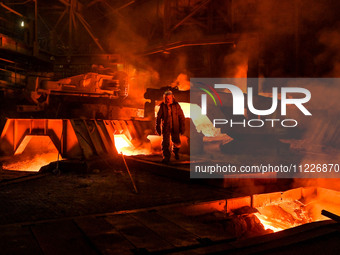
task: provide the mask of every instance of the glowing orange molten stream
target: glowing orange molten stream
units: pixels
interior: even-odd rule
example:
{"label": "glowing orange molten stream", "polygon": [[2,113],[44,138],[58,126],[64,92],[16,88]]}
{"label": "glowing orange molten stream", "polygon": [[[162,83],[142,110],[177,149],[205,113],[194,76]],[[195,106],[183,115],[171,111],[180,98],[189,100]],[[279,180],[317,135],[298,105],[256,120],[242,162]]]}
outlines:
{"label": "glowing orange molten stream", "polygon": [[114,135],[114,139],[116,148],[118,152],[119,153],[121,153],[125,150],[123,149],[133,148],[133,146],[132,144],[124,134],[119,134],[121,135]]}
{"label": "glowing orange molten stream", "polygon": [[115,145],[116,148],[118,153],[121,154],[121,153],[125,155],[131,156],[132,155],[147,155],[151,154],[151,148],[142,147],[140,148],[136,148],[130,141],[125,134],[116,134],[118,135],[114,135],[114,139]]}

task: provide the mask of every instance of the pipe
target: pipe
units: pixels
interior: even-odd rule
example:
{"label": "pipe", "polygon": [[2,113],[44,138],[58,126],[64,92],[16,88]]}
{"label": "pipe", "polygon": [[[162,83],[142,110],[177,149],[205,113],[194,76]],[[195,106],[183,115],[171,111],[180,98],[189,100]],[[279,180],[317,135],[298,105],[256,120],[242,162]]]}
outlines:
{"label": "pipe", "polygon": [[3,3],[1,1],[0,5],[4,8],[13,13],[21,17],[24,17],[22,14],[14,10]]}
{"label": "pipe", "polygon": [[123,153],[121,153],[122,158],[125,165],[127,171],[129,175],[131,182],[132,182],[135,193],[138,194],[138,191],[132,176],[130,172],[129,168],[127,164]]}
{"label": "pipe", "polygon": [[326,210],[322,210],[321,213],[323,215],[337,222],[338,223],[340,223],[340,216],[337,215],[330,212]]}
{"label": "pipe", "polygon": [[219,40],[210,40],[212,41],[207,40],[203,41],[204,40],[183,41],[181,41],[165,45],[165,46],[157,48],[151,51],[144,53],[143,53],[139,56],[143,56],[150,55],[158,53],[175,49],[183,47],[194,46],[214,45],[227,44],[232,44],[236,43],[236,38],[229,38],[231,39]]}

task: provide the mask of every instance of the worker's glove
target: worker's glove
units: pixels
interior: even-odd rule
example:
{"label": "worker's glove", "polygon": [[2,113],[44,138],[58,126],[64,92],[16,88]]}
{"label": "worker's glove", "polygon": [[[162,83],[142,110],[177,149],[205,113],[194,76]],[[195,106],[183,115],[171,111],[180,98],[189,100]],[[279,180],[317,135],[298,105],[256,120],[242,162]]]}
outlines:
{"label": "worker's glove", "polygon": [[157,126],[156,129],[157,134],[160,135],[162,134],[160,126]]}

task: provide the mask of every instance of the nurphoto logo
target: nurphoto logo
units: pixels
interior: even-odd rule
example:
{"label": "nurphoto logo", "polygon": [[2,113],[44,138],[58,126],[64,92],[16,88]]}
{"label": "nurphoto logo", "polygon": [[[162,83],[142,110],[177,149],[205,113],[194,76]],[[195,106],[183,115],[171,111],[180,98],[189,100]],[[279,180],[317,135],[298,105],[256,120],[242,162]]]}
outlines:
{"label": "nurphoto logo", "polygon": [[[311,94],[308,89],[297,87],[282,87],[280,91],[281,93],[281,100],[278,99],[279,87],[272,87],[272,103],[270,109],[256,109],[253,102],[253,87],[247,87],[247,108],[252,114],[260,116],[266,116],[272,114],[278,109],[279,100],[281,104],[281,116],[286,116],[287,112],[287,105],[295,105],[304,115],[309,116],[313,115],[307,110],[307,108],[303,105],[311,100]],[[230,84],[215,84],[214,87],[206,85],[215,95],[219,101],[221,106],[223,106],[222,100],[215,89],[226,89],[231,92],[233,103],[233,115],[245,115],[245,97],[243,91],[237,86]],[[239,123],[232,120],[222,119],[213,119],[214,128],[218,125],[224,125],[229,123],[231,128],[236,125],[255,127],[260,127],[264,126],[266,122],[271,123],[271,127],[275,127],[275,122],[280,122],[282,127],[294,127],[298,125],[297,120],[293,119],[251,119],[247,121],[245,119]],[[207,115],[207,94],[211,97],[216,107],[217,103],[212,93],[206,88],[198,87],[205,93],[201,95],[201,115]],[[288,98],[289,93],[299,94],[303,97],[295,98]]]}

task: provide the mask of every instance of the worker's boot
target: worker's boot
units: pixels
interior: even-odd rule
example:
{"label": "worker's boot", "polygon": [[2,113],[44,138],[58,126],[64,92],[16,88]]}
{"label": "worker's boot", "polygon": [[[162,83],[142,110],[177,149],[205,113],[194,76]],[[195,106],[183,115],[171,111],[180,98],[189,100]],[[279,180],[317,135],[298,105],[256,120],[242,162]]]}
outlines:
{"label": "worker's boot", "polygon": [[174,148],[173,151],[175,155],[175,159],[178,160],[180,159],[179,154],[179,148]]}
{"label": "worker's boot", "polygon": [[170,157],[164,157],[162,161],[162,163],[167,164],[169,163],[170,159]]}
{"label": "worker's boot", "polygon": [[171,155],[171,152],[169,148],[167,146],[165,149],[164,147],[163,154],[163,158],[162,163],[167,164],[169,163]]}

